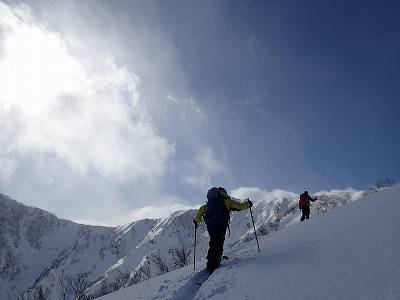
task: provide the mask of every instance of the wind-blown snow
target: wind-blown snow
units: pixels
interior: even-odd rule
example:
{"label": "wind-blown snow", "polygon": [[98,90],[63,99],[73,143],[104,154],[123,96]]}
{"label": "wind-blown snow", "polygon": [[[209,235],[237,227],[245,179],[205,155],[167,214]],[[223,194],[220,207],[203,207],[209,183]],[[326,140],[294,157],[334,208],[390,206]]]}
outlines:
{"label": "wind-blown snow", "polygon": [[347,299],[400,299],[400,241],[399,236],[400,220],[398,216],[400,209],[400,185],[390,189],[369,195],[364,199],[339,208],[329,213],[312,217],[309,221],[288,227],[269,238],[260,238],[261,253],[257,252],[254,241],[239,245],[234,251],[227,249],[226,253],[231,257],[200,286],[194,283],[198,280],[198,271],[205,265],[203,260],[196,272],[189,266],[100,298],[106,300],[145,299],[289,299],[322,299],[326,300]]}

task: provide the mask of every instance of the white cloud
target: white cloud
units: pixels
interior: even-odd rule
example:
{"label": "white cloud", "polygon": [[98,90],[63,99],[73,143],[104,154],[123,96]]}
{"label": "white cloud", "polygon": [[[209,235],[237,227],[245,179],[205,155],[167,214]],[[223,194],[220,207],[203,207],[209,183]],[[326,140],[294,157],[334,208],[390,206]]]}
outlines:
{"label": "white cloud", "polygon": [[[4,159],[10,153],[28,154],[33,153],[54,155],[76,172],[84,174],[89,170],[95,171],[103,176],[117,178],[121,180],[136,178],[154,178],[162,175],[165,171],[168,160],[174,151],[174,147],[165,138],[161,137],[153,125],[144,105],[140,103],[138,87],[141,79],[125,67],[118,67],[110,56],[96,61],[87,56],[84,61],[72,55],[61,35],[48,30],[34,18],[26,6],[11,7],[0,2],[0,33],[2,31],[0,65],[0,80],[1,84],[0,103],[0,127],[9,129],[0,131],[0,140],[3,144],[0,148],[0,158]],[[9,171],[13,164],[8,161]]]}
{"label": "white cloud", "polygon": [[356,190],[353,188],[347,187],[349,188],[341,189],[333,189],[328,191],[324,190],[318,191],[320,192],[315,193],[316,196],[318,196],[322,194],[334,195],[343,196],[349,195],[352,202],[353,201],[357,200],[365,196],[365,191]]}
{"label": "white cloud", "polygon": [[212,186],[211,182],[212,176],[225,171],[226,169],[223,163],[217,157],[215,153],[211,147],[205,147],[200,149],[195,158],[195,160],[191,168],[191,174],[184,176],[183,180],[185,183],[204,190]]}
{"label": "white cloud", "polygon": [[0,177],[1,179],[6,180],[10,178],[14,173],[16,169],[16,161],[6,157],[2,157],[4,158],[0,158]]}
{"label": "white cloud", "polygon": [[201,109],[197,103],[193,98],[180,98],[170,95],[172,94],[167,94],[166,99],[172,103],[182,105],[183,107],[188,109],[194,112],[203,119],[205,120],[208,118],[207,117],[203,111]]}
{"label": "white cloud", "polygon": [[230,195],[236,198],[241,199],[245,199],[249,198],[253,201],[261,201],[259,200],[268,201],[272,201],[277,199],[281,199],[285,198],[290,199],[294,198],[298,196],[298,194],[289,191],[278,189],[276,189],[270,192],[256,187],[240,187],[240,188],[233,190]]}
{"label": "white cloud", "polygon": [[[282,198],[291,199],[297,199],[300,194],[289,191],[280,189],[276,189],[270,192],[256,187],[241,187],[232,191],[231,191],[230,195],[236,198],[241,199],[248,199],[258,201],[273,201],[277,199],[284,199]],[[340,195],[350,195],[352,201],[357,200],[364,196],[366,192],[362,191],[356,190],[352,188],[348,188],[344,189],[335,189],[328,191],[323,190],[315,193],[309,193],[316,196],[323,194]]]}
{"label": "white cloud", "polygon": [[189,206],[178,204],[169,204],[171,205],[159,206],[146,206],[139,209],[131,210],[128,217],[129,221],[133,221],[142,219],[147,218],[153,219],[166,217],[172,213],[178,210],[185,210],[198,208],[198,206]]}
{"label": "white cloud", "polygon": [[190,206],[184,205],[176,203],[162,206],[147,206],[137,209],[131,210],[128,214],[120,216],[116,218],[112,218],[109,222],[102,222],[85,219],[80,219],[74,220],[74,222],[82,224],[104,226],[114,226],[125,225],[138,220],[146,219],[155,219],[167,217],[176,211],[181,210],[198,209],[200,205]]}
{"label": "white cloud", "polygon": [[115,224],[111,224],[106,222],[95,221],[86,219],[77,219],[72,221],[79,224],[92,225],[97,226],[101,226],[110,227],[115,226]]}
{"label": "white cloud", "polygon": [[[75,220],[75,222],[85,224],[107,226],[115,226],[127,224],[134,221],[147,218],[154,219],[167,217],[174,212],[180,210],[198,209],[200,205],[189,206],[180,204],[176,202],[172,204],[157,206],[150,205],[129,211],[129,213],[116,218],[112,218],[108,223],[89,220],[85,219]],[[261,201],[268,202],[275,201],[280,199],[297,200],[300,195],[297,193],[280,189],[276,189],[269,191],[255,187],[240,187],[229,192],[232,197],[242,200],[249,199],[254,202]],[[352,202],[365,196],[365,192],[353,189],[354,188],[347,188],[345,189],[336,189],[328,191],[323,191],[325,190],[311,194],[317,196],[323,194],[346,195],[350,195]],[[182,199],[173,197],[171,198],[166,197],[161,201],[182,201]]]}

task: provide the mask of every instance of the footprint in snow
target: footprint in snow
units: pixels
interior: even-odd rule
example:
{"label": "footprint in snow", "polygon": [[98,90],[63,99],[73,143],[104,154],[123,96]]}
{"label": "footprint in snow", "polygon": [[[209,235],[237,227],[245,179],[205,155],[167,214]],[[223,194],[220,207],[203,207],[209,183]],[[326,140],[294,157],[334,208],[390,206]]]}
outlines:
{"label": "footprint in snow", "polygon": [[158,292],[162,292],[168,289],[168,286],[162,285],[161,285],[158,291]]}

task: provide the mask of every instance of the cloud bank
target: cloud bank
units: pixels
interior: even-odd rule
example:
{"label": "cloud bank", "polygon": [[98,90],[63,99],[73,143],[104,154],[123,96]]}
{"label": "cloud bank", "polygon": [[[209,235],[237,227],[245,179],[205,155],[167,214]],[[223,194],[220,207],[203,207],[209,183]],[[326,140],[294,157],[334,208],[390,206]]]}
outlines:
{"label": "cloud bank", "polygon": [[270,192],[256,187],[241,187],[236,189],[232,190],[230,195],[236,198],[241,199],[245,199],[249,198],[253,201],[261,201],[259,200],[267,201],[271,201],[275,199],[282,199],[284,198],[291,199],[295,198],[299,195],[293,192],[280,189],[276,189]]}
{"label": "cloud bank", "polygon": [[199,208],[199,205],[189,206],[176,203],[174,204],[159,206],[145,206],[138,209],[131,210],[128,214],[119,217],[114,219],[109,222],[103,222],[95,221],[91,220],[81,219],[74,220],[74,222],[83,224],[105,226],[114,226],[125,225],[138,220],[147,219],[156,219],[163,218],[167,217],[173,213],[180,210],[186,210],[195,209]]}
{"label": "cloud bank", "polygon": [[[249,198],[253,201],[272,201],[276,199],[296,199],[299,197],[299,193],[289,191],[280,189],[276,189],[271,191],[267,191],[256,187],[240,187],[240,188],[232,190],[230,194],[232,196],[239,199],[245,199]],[[352,188],[348,188],[344,189],[334,189],[327,191],[323,190],[316,192],[310,192],[311,195],[318,196],[323,194],[334,195],[350,195],[352,201],[358,200],[365,195],[365,192],[363,191],[356,190]]]}
{"label": "cloud bank", "polygon": [[92,60],[88,57],[83,61],[74,56],[68,47],[68,41],[61,35],[50,31],[35,19],[27,6],[10,7],[0,2],[0,53],[0,81],[2,86],[0,96],[0,163],[4,168],[0,176],[9,178],[16,168],[15,156],[33,154],[38,155],[50,155],[61,161],[78,174],[83,175],[90,171],[118,180],[139,179],[154,179],[165,173],[167,162],[174,152],[174,146],[159,134],[144,106],[140,102],[139,77],[125,67],[117,66],[112,57],[106,57],[102,60]]}

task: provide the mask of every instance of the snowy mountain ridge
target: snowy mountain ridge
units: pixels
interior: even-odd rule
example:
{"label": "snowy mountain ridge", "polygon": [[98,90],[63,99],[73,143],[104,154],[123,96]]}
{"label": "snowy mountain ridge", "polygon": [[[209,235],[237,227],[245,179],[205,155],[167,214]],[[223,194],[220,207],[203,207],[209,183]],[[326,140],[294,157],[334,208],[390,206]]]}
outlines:
{"label": "snowy mountain ridge", "polygon": [[232,257],[226,261],[209,277],[204,277],[202,269],[205,265],[205,260],[200,261],[198,269],[194,272],[192,266],[188,266],[102,297],[105,300],[151,299],[156,300],[197,300],[210,299],[251,300],[274,299],[324,300],[353,299],[374,300],[378,299],[393,300],[400,300],[400,258],[398,232],[400,225],[398,214],[400,207],[400,185],[369,194],[362,200],[323,215],[315,216],[309,220],[295,226],[290,226],[270,237],[260,237],[261,252],[257,253],[257,247],[254,241],[242,244],[233,251],[229,251]]}
{"label": "snowy mountain ridge", "polygon": [[[108,227],[84,225],[61,219],[43,210],[26,206],[13,200],[6,196],[0,195],[0,220],[2,225],[0,231],[0,299],[34,299],[38,292],[44,293],[48,299],[73,299],[81,297],[93,298],[183,267],[193,262],[192,250],[194,237],[192,218],[196,212],[192,210],[175,212],[167,218],[154,220],[146,219],[133,222],[125,226]],[[297,209],[298,194],[277,190],[270,193],[252,188],[243,188],[232,192],[233,196],[243,199],[250,198],[254,201],[253,211],[259,236],[265,236],[299,221],[299,213]],[[252,240],[254,236],[249,212],[245,211],[231,214],[230,236],[226,240],[226,252],[231,251]],[[320,195],[321,199],[327,198],[324,208],[328,210],[334,206],[358,199],[362,196],[361,192],[350,190],[325,192]],[[208,246],[208,238],[204,224],[198,230],[197,258],[205,257]],[[314,213],[320,212],[323,206],[319,204],[314,207]]]}

